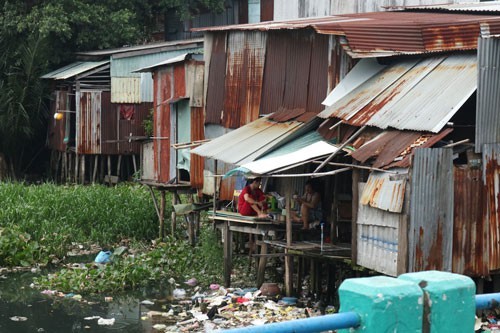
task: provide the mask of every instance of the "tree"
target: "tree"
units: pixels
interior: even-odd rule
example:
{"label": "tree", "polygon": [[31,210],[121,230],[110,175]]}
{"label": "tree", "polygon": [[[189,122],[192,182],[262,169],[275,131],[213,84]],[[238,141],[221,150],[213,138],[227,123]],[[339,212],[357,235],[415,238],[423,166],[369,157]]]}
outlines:
{"label": "tree", "polygon": [[4,161],[0,167],[0,171],[5,169],[1,166],[7,164],[10,177],[14,178],[21,173],[36,153],[45,144],[47,107],[43,104],[49,94],[45,82],[40,81],[40,76],[50,70],[72,61],[74,52],[117,47],[149,41],[155,24],[155,18],[170,10],[175,10],[181,18],[186,18],[200,10],[221,11],[224,7],[224,0],[44,0],[2,0],[1,4],[0,21],[0,160]]}

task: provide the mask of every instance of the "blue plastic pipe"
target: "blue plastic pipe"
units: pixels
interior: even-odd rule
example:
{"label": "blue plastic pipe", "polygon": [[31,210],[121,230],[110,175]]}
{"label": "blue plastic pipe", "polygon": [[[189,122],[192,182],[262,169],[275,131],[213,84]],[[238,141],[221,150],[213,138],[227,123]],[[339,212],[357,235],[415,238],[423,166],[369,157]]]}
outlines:
{"label": "blue plastic pipe", "polygon": [[475,296],[476,304],[476,309],[480,310],[483,309],[491,309],[500,307],[500,293],[491,293],[489,294],[483,294],[477,295]]}
{"label": "blue plastic pipe", "polygon": [[289,332],[298,333],[309,333],[340,329],[344,329],[360,326],[360,318],[358,314],[354,312],[345,312],[343,313],[339,313],[315,317],[268,324],[256,326],[252,326],[227,330],[223,332],[244,333],[279,333],[277,332],[285,333]]}

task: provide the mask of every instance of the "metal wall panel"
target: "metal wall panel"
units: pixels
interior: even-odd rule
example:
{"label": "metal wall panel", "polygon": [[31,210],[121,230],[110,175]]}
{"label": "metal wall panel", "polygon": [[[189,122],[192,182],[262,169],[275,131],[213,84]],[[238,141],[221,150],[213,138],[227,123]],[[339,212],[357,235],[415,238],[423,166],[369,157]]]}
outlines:
{"label": "metal wall panel", "polygon": [[101,154],[101,91],[80,91],[77,96],[79,107],[77,111],[77,117],[76,122],[77,126],[76,141],[76,152],[79,154]]}
{"label": "metal wall panel", "polygon": [[[391,212],[400,213],[403,209],[404,198],[406,186],[406,175],[396,176],[397,175],[381,172],[376,172],[371,172],[363,191],[361,194],[360,204],[364,205],[368,205],[372,207]],[[404,169],[394,170],[403,173],[408,172]]]}
{"label": "metal wall panel", "polygon": [[248,23],[257,23],[261,21],[260,16],[261,5],[260,0],[247,0],[248,2]]}
{"label": "metal wall panel", "polygon": [[119,143],[117,140],[119,139],[120,129],[119,123],[120,121],[119,111],[117,105],[111,104],[110,99],[110,92],[102,92],[101,103],[101,140],[101,153],[107,155],[112,155],[119,154]]}
{"label": "metal wall panel", "polygon": [[155,180],[154,163],[154,150],[153,143],[151,140],[150,142],[146,142],[142,144],[142,149],[141,172],[141,180]]}
{"label": "metal wall panel", "polygon": [[[285,20],[308,17],[315,17],[326,16],[330,15],[331,5],[331,0],[317,0],[313,1],[299,0],[274,0],[274,20],[278,21],[281,20]],[[352,0],[346,1],[343,2],[349,2]]]}
{"label": "metal wall panel", "polygon": [[139,77],[129,78],[115,77],[111,77],[111,103],[141,103],[141,98],[140,94],[141,78]]}
{"label": "metal wall panel", "polygon": [[[371,207],[360,202],[358,206],[357,229],[357,264],[374,270],[387,275],[397,276],[397,268],[399,233],[399,222],[402,217],[400,213],[393,213]],[[359,183],[359,192],[362,193],[367,185],[364,183]]]}
{"label": "metal wall panel", "polygon": [[[191,188],[201,189],[203,188],[203,184],[204,158],[200,156],[195,154],[191,154],[190,178]],[[203,108],[191,107],[191,141],[201,140],[205,139],[204,128],[204,112]]]}
{"label": "metal wall panel", "polygon": [[[153,103],[141,103],[134,105],[134,114],[133,118],[129,120],[125,119],[119,119],[119,130],[117,140],[119,140],[118,147],[118,153],[124,155],[139,154],[140,150],[140,143],[132,141],[123,141],[126,137],[133,136],[145,136],[143,122],[148,116],[151,108],[153,107]],[[119,104],[116,107],[119,117]]]}
{"label": "metal wall panel", "polygon": [[227,34],[224,32],[220,33],[209,34],[211,37],[206,39],[207,44],[211,42],[211,46],[207,46],[207,49],[211,49],[210,61],[208,65],[208,77],[206,83],[207,88],[206,99],[206,103],[207,107],[206,112],[206,122],[213,124],[220,124],[222,117],[222,111],[224,108],[224,86],[226,71],[226,38]]}
{"label": "metal wall panel", "polygon": [[48,147],[53,150],[65,151],[68,143],[64,141],[65,137],[71,133],[67,133],[69,129],[67,125],[71,117],[71,113],[66,112],[62,112],[63,118],[59,120],[54,119],[54,114],[63,110],[67,111],[71,109],[70,97],[66,91],[57,90],[52,93],[52,98],[50,106],[50,113],[48,121]]}
{"label": "metal wall panel", "polygon": [[155,95],[154,104],[155,108],[153,122],[154,131],[153,136],[157,139],[154,139],[155,173],[155,179],[161,182],[168,182],[170,179],[170,145],[171,141],[170,128],[171,124],[170,122],[171,118],[170,114],[171,110],[171,104],[162,102],[173,98],[173,86],[174,82],[173,71],[173,67],[167,67],[160,70],[155,73],[154,87]]}
{"label": "metal wall panel", "polygon": [[500,142],[500,111],[500,81],[500,38],[479,38],[478,49],[478,69],[477,106],[476,116],[475,149],[477,153],[481,152],[483,144]]}
{"label": "metal wall panel", "polygon": [[409,240],[409,271],[435,270],[452,271],[453,220],[453,199],[454,201],[452,149],[445,149],[420,148],[416,150],[411,181],[411,194]]}
{"label": "metal wall panel", "polygon": [[486,204],[485,215],[485,220],[489,237],[489,270],[495,270],[500,269],[500,198],[499,194],[500,190],[500,144],[496,143],[497,144],[487,144],[483,145],[483,183],[485,187],[485,200]]}
{"label": "metal wall panel", "polygon": [[228,38],[226,72],[225,83],[224,87],[225,91],[224,106],[222,117],[222,123],[225,127],[232,128],[237,128],[250,122],[258,118],[260,106],[262,87],[262,80],[264,68],[267,34],[262,32],[250,32],[230,31]]}
{"label": "metal wall panel", "polygon": [[480,169],[472,169],[467,166],[456,166],[454,169],[454,213],[453,244],[453,272],[470,276],[489,276],[489,271],[488,267],[489,257],[488,241],[489,233],[483,218],[483,211],[484,201],[483,194],[482,173]]}

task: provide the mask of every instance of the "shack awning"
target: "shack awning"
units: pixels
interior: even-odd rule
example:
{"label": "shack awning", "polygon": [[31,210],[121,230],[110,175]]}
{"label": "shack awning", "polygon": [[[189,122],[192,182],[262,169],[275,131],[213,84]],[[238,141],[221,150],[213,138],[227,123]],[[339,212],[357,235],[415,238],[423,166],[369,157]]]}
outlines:
{"label": "shack awning", "polygon": [[236,165],[241,165],[253,161],[281,145],[294,139],[306,132],[312,127],[317,127],[317,121],[306,123],[297,121],[279,122],[272,121],[266,116],[219,137],[192,150],[190,152],[198,155]]}
{"label": "shack awning", "polygon": [[53,71],[41,76],[42,79],[47,79],[62,80],[70,78],[88,71],[99,67],[105,65],[109,63],[109,61],[105,61],[93,62],[87,61],[89,62],[76,62]]}
{"label": "shack awning", "polygon": [[229,176],[242,173],[245,174],[261,175],[270,174],[281,169],[298,164],[302,162],[310,161],[333,153],[339,149],[337,147],[324,141],[318,141],[295,151],[281,155],[264,158],[245,164],[228,172],[225,176]]}
{"label": "shack awning", "polygon": [[[439,132],[474,92],[477,87],[477,55],[473,54],[457,54],[445,56],[402,60],[386,66],[381,70],[379,64],[362,62],[356,66],[353,70],[345,79],[350,85],[341,85],[333,90],[324,103],[330,105],[318,116],[322,118],[339,118],[347,124],[355,126],[374,126],[382,129],[393,128],[401,130],[429,131],[435,133]],[[367,66],[372,69],[369,78],[365,75],[359,75],[360,71],[356,67]]]}

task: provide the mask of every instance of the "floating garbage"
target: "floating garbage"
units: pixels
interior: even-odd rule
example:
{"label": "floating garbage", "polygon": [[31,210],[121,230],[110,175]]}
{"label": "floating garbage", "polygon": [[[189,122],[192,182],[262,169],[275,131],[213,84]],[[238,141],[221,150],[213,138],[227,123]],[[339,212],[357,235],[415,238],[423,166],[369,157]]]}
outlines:
{"label": "floating garbage", "polygon": [[109,263],[111,260],[111,255],[112,255],[111,251],[100,251],[96,257],[94,261],[95,263],[102,264]]}
{"label": "floating garbage", "polygon": [[196,278],[192,278],[186,281],[185,282],[186,285],[193,287],[197,285],[198,283],[197,279]]}
{"label": "floating garbage", "polygon": [[10,320],[18,322],[26,321],[28,319],[27,317],[19,316],[12,316],[14,317],[10,317]]}
{"label": "floating garbage", "polygon": [[173,290],[173,294],[172,294],[175,299],[181,299],[186,297],[186,290],[177,288]]}
{"label": "floating garbage", "polygon": [[114,325],[115,321],[115,318],[106,319],[104,318],[99,318],[98,321],[98,325],[106,326],[110,326]]}
{"label": "floating garbage", "polygon": [[142,305],[154,305],[154,302],[153,302],[149,300],[144,300],[139,303]]}

